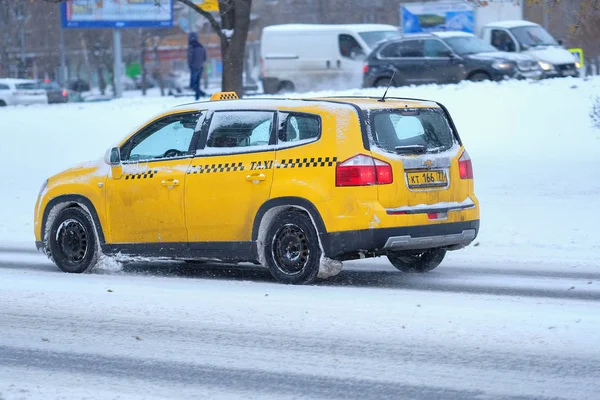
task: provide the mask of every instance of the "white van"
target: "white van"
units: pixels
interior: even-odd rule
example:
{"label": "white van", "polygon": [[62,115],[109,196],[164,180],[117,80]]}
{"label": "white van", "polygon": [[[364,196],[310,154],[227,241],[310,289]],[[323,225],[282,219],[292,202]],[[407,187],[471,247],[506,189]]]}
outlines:
{"label": "white van", "polygon": [[261,41],[261,54],[263,89],[266,94],[295,91],[300,92],[323,89],[361,88],[363,61],[377,42],[400,35],[398,28],[391,25],[372,24],[324,25],[312,24],[288,24],[268,26],[263,29]]}
{"label": "white van", "polygon": [[482,39],[500,50],[512,52],[519,52],[530,56],[536,59],[543,71],[543,76],[548,78],[553,77],[574,76],[579,76],[579,67],[576,63],[573,55],[559,44],[543,27],[533,22],[521,20],[514,20],[512,21],[500,21],[487,24],[482,29]]}

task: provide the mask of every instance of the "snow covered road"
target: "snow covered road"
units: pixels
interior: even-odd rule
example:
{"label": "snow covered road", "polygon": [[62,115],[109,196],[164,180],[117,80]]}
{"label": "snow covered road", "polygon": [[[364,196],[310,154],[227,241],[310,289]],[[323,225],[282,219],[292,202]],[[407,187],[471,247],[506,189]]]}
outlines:
{"label": "snow covered road", "polygon": [[291,287],[274,283],[266,271],[255,267],[206,266],[194,267],[176,263],[125,265],[122,270],[103,268],[91,274],[69,275],[61,273],[41,256],[4,253],[0,257],[0,327],[0,392],[5,399],[58,397],[127,398],[205,397],[216,398],[335,398],[493,399],[530,398],[596,399],[600,393],[600,353],[598,335],[600,327],[600,276],[593,267],[539,266],[536,272],[523,268],[503,270],[501,265],[484,264],[457,255],[433,273],[423,276],[402,275],[378,259],[349,264],[337,278],[312,287]]}

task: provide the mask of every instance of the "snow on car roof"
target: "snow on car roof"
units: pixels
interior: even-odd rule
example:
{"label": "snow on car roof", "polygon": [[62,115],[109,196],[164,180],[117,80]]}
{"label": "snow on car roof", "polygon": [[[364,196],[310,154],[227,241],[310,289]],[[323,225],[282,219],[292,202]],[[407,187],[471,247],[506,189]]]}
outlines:
{"label": "snow on car roof", "polygon": [[34,80],[27,79],[7,78],[0,78],[0,82],[5,83],[19,84],[20,83],[36,83],[36,81]]}
{"label": "snow on car roof", "polygon": [[354,96],[335,96],[333,97],[297,98],[264,98],[256,97],[244,99],[232,100],[206,101],[183,104],[175,107],[174,110],[185,110],[194,109],[201,110],[205,109],[218,110],[243,110],[254,109],[258,110],[269,109],[278,109],[311,107],[342,108],[346,108],[354,105],[364,109],[398,108],[403,107],[413,108],[430,107],[440,107],[433,101],[416,99],[386,98],[386,102],[379,102],[379,97]]}
{"label": "snow on car roof", "polygon": [[398,30],[398,28],[392,25],[380,24],[284,24],[280,25],[273,25],[265,27],[262,31],[269,32],[279,32],[312,31],[331,31],[348,30],[354,32],[380,31],[383,30]]}
{"label": "snow on car roof", "polygon": [[518,27],[527,26],[537,26],[539,25],[530,21],[522,20],[507,20],[505,21],[499,21],[486,24],[485,26],[490,27],[506,28],[507,29]]}
{"label": "snow on car roof", "polygon": [[476,36],[470,33],[459,31],[444,31],[442,32],[432,32],[432,35],[436,36],[440,38],[459,37],[472,37]]}

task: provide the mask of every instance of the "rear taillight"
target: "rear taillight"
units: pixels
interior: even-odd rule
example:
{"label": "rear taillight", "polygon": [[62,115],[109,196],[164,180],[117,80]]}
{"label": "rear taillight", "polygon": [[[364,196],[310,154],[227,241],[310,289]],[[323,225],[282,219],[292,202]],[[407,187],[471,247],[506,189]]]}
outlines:
{"label": "rear taillight", "polygon": [[365,63],[363,66],[363,73],[365,74],[369,72],[369,65]]}
{"label": "rear taillight", "polygon": [[389,184],[393,183],[392,167],[388,163],[363,154],[359,154],[337,165],[336,170],[336,186],[364,186]]}
{"label": "rear taillight", "polygon": [[68,95],[68,94],[67,90],[62,90],[62,95],[63,97],[67,97]]}
{"label": "rear taillight", "polygon": [[459,166],[460,178],[463,179],[473,179],[473,173],[472,162],[470,157],[467,152],[465,150],[459,160]]}
{"label": "rear taillight", "polygon": [[264,60],[261,56],[260,61],[261,73],[261,77],[265,78],[265,71]]}

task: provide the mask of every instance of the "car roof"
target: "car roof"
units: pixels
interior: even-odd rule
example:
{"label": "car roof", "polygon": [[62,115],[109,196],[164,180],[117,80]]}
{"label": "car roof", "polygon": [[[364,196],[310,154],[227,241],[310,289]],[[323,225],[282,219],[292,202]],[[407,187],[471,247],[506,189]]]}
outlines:
{"label": "car roof", "polygon": [[36,83],[36,81],[34,80],[26,79],[6,78],[0,78],[0,82],[5,83],[17,84],[24,83]]}
{"label": "car roof", "polygon": [[517,27],[526,26],[539,26],[539,25],[533,22],[524,20],[505,20],[507,21],[502,21],[492,22],[485,25],[487,27],[493,27],[504,28],[508,29]]}
{"label": "car roof", "polygon": [[314,107],[322,107],[327,109],[338,108],[358,107],[363,110],[398,108],[440,108],[439,104],[433,101],[428,100],[390,97],[386,97],[385,102],[381,102],[379,97],[353,96],[333,96],[331,97],[293,98],[265,98],[255,97],[243,99],[231,100],[206,101],[183,104],[175,107],[173,111],[180,111],[192,109],[231,110],[265,110]]}
{"label": "car roof", "polygon": [[308,31],[331,31],[348,30],[357,33],[370,31],[393,30],[397,32],[398,28],[392,25],[382,24],[282,24],[280,25],[273,25],[263,28],[263,31],[272,32],[283,32],[290,31],[294,32],[303,30]]}
{"label": "car roof", "polygon": [[472,34],[467,32],[457,31],[442,31],[438,32],[432,32],[432,35],[440,38],[459,37],[474,37],[476,36]]}

